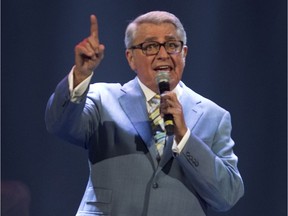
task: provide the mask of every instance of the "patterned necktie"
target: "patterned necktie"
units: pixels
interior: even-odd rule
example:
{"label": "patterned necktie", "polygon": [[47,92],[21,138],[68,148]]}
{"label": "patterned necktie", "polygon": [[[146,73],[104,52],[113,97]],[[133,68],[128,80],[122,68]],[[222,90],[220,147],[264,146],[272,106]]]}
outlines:
{"label": "patterned necktie", "polygon": [[164,127],[164,123],[163,119],[160,114],[160,108],[159,110],[160,102],[160,95],[156,95],[151,99],[149,101],[150,109],[148,110],[149,114],[149,119],[151,120],[151,124],[154,138],[157,150],[158,150],[158,153],[159,159],[161,155],[162,157],[164,147],[165,145],[166,133]]}

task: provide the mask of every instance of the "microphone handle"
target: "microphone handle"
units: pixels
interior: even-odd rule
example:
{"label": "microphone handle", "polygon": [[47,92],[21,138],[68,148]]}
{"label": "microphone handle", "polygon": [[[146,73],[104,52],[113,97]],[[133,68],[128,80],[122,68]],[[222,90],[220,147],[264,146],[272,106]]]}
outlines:
{"label": "microphone handle", "polygon": [[170,136],[174,134],[174,126],[173,115],[171,114],[165,114],[164,117],[164,122],[166,133],[169,137]]}
{"label": "microphone handle", "polygon": [[[166,133],[169,136],[174,134],[174,126],[173,115],[171,114],[165,114],[164,117],[164,122]],[[159,90],[160,94],[164,93],[166,91],[170,91],[170,87],[169,82],[168,82],[163,81],[158,83],[159,86]]]}

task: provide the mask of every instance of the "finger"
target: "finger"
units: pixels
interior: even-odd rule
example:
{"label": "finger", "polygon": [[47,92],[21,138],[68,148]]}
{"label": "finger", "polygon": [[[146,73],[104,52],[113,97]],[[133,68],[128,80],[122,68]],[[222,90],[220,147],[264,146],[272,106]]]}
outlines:
{"label": "finger", "polygon": [[80,55],[90,56],[91,57],[94,53],[93,49],[90,47],[89,42],[88,44],[86,40],[83,40],[82,42],[78,44],[75,48],[75,51]]}
{"label": "finger", "polygon": [[87,44],[93,49],[95,53],[98,53],[99,52],[98,48],[99,50],[99,44],[98,40],[97,40],[92,36],[91,36],[87,38]]}
{"label": "finger", "polygon": [[177,97],[173,97],[173,94],[172,96],[166,95],[162,97],[161,98],[161,104],[162,104],[166,107],[172,107],[177,106],[175,105],[179,103],[178,102]]}
{"label": "finger", "polygon": [[95,54],[95,51],[98,46],[96,48],[95,45],[91,44],[93,43],[89,41],[89,37],[85,42],[84,47],[85,45],[85,47],[91,54],[91,55]]}
{"label": "finger", "polygon": [[99,46],[98,53],[96,53],[96,57],[100,59],[103,59],[104,58],[104,54],[105,46],[101,44]]}
{"label": "finger", "polygon": [[177,99],[177,96],[175,92],[169,91],[165,91],[165,92],[161,94],[161,99],[169,99],[173,100]]}
{"label": "finger", "polygon": [[95,39],[97,43],[99,42],[98,31],[98,23],[97,19],[95,15],[91,15],[90,18],[90,34],[93,38],[94,39]]}
{"label": "finger", "polygon": [[87,41],[86,46],[85,46],[88,51],[89,51],[91,56],[95,56],[95,58],[99,58],[102,59],[104,55],[105,46],[102,44],[97,44],[97,46],[94,42],[93,44],[93,40],[88,40],[91,38],[89,38],[85,41]]}

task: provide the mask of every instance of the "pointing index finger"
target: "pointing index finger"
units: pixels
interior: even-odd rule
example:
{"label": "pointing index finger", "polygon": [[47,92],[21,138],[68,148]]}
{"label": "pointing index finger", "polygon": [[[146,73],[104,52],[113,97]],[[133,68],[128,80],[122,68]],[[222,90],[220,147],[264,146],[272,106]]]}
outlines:
{"label": "pointing index finger", "polygon": [[95,15],[91,15],[90,18],[90,33],[93,38],[97,40],[97,42],[99,41],[98,32],[98,24],[97,19]]}

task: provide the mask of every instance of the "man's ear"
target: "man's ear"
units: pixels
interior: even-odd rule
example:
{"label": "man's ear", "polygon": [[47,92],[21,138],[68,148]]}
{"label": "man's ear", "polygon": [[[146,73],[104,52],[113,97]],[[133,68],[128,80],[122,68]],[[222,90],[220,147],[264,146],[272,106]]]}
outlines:
{"label": "man's ear", "polygon": [[126,49],[126,58],[130,67],[134,72],[136,69],[134,61],[133,51],[130,49]]}
{"label": "man's ear", "polygon": [[183,56],[184,62],[185,62],[188,51],[188,47],[186,45],[185,47],[184,45],[183,49],[182,53],[183,51]]}

